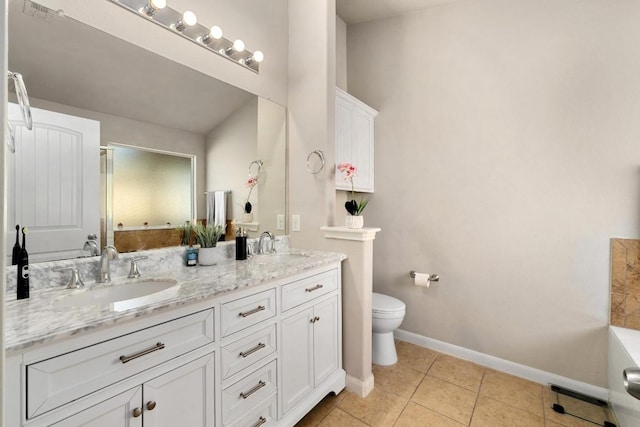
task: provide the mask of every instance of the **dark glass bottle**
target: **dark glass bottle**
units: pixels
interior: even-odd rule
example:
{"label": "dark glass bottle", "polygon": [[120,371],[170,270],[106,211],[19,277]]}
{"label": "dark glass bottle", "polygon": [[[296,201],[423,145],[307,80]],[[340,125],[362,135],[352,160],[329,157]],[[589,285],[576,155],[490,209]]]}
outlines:
{"label": "dark glass bottle", "polygon": [[247,238],[246,231],[241,227],[239,227],[237,233],[236,231],[236,236],[235,240],[236,244],[236,260],[247,260]]}
{"label": "dark glass bottle", "polygon": [[28,253],[26,247],[26,235],[27,231],[26,228],[22,228],[23,237],[22,246],[18,255],[17,266],[17,299],[24,299],[29,298],[29,292],[30,288],[29,283],[29,264]]}

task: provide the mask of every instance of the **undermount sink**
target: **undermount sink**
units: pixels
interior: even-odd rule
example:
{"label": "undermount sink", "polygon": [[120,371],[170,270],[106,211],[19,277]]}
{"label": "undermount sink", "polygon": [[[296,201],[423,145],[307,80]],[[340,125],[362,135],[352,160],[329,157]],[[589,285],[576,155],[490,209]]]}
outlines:
{"label": "undermount sink", "polygon": [[258,255],[254,257],[256,262],[259,264],[274,264],[285,263],[290,261],[299,260],[304,258],[308,258],[308,255],[303,254],[281,253],[275,253],[271,254]]}
{"label": "undermount sink", "polygon": [[62,306],[81,306],[111,304],[112,311],[122,311],[170,298],[177,294],[180,287],[174,279],[164,279],[162,280],[154,280],[138,281],[124,284],[105,287],[101,287],[94,289],[81,289],[60,297],[54,301],[53,305]]}

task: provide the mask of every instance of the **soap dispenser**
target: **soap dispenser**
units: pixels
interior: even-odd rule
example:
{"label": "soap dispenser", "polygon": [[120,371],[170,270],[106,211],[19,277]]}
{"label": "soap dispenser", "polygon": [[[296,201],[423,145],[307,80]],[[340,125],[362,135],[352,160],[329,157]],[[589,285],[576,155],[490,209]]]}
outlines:
{"label": "soap dispenser", "polygon": [[247,237],[245,229],[239,227],[236,233],[236,240],[235,238],[236,246],[236,260],[247,260]]}

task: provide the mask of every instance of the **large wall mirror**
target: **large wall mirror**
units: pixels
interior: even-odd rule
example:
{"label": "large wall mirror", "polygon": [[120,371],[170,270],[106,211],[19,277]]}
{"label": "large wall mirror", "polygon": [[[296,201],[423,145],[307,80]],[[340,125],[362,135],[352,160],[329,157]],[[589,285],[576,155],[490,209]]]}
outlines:
{"label": "large wall mirror", "polygon": [[[117,232],[119,223],[126,229],[166,228],[173,230],[182,221],[207,218],[208,197],[224,191],[226,223],[240,223],[255,235],[267,230],[282,234],[287,230],[277,230],[278,219],[286,218],[286,113],[284,107],[222,82],[74,20],[54,13],[32,15],[21,0],[10,0],[9,5],[9,70],[23,74],[34,113],[34,132],[21,128],[17,117],[13,123],[22,142],[15,154],[8,154],[9,173],[8,212],[9,223],[8,250],[14,244],[13,225],[19,223],[30,228],[27,244],[33,261],[68,258],[90,255],[82,249],[88,234],[97,234],[99,248],[111,241],[109,231]],[[154,194],[173,194],[169,200],[151,202],[153,215],[138,210]],[[262,165],[256,186],[252,189],[246,185],[251,168],[257,161]],[[189,175],[174,170],[172,165],[186,160],[190,168]],[[116,219],[123,213],[113,210],[115,201],[128,212],[125,220]],[[252,205],[252,218],[244,216],[243,208],[248,200]],[[111,170],[104,159],[115,154]],[[161,173],[162,178],[148,178],[153,171]],[[47,247],[50,241],[56,241],[60,247]],[[141,244],[135,249],[147,249],[143,238]],[[90,218],[82,216],[93,211],[98,212]],[[144,157],[143,163],[131,163]]]}

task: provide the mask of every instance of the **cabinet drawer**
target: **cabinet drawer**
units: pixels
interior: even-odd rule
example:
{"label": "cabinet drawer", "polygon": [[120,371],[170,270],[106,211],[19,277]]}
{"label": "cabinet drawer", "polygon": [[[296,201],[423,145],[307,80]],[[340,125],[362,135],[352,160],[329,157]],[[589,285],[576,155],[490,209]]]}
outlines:
{"label": "cabinet drawer", "polygon": [[229,425],[229,427],[266,427],[275,425],[277,418],[277,401],[275,396],[270,400],[269,400],[255,408],[250,410],[246,415]]}
{"label": "cabinet drawer", "polygon": [[248,336],[231,343],[223,345],[221,349],[222,367],[222,372],[223,380],[239,372],[250,365],[276,352],[277,348],[276,335],[276,324],[272,325]]}
{"label": "cabinet drawer", "polygon": [[26,366],[27,418],[35,417],[83,396],[207,344],[212,343],[214,339],[213,310],[211,309],[173,320],[39,362]]}
{"label": "cabinet drawer", "polygon": [[221,324],[222,336],[225,337],[236,332],[275,316],[276,312],[276,304],[275,289],[272,289],[235,300],[221,305]]}
{"label": "cabinet drawer", "polygon": [[285,311],[318,297],[326,294],[337,289],[337,270],[330,271],[296,281],[282,287],[282,310]]}
{"label": "cabinet drawer", "polygon": [[237,422],[254,408],[261,405],[275,397],[277,389],[276,368],[276,360],[258,369],[237,382],[223,389],[222,396],[222,422],[224,426],[229,426]]}

